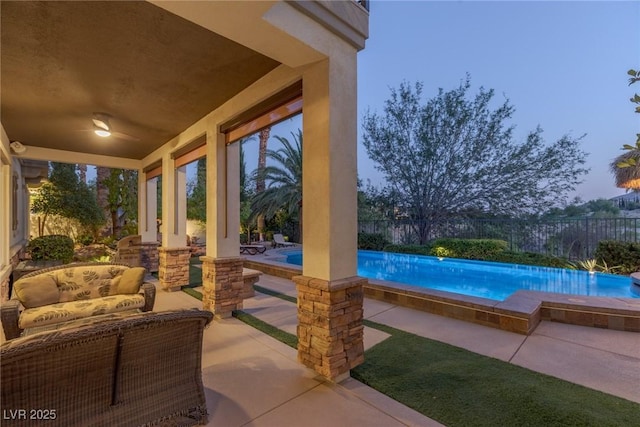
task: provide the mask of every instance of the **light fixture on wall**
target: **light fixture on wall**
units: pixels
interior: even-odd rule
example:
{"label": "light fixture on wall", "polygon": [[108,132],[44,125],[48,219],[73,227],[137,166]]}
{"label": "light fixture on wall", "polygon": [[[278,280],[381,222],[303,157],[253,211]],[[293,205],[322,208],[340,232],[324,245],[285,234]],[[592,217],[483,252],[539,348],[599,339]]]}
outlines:
{"label": "light fixture on wall", "polygon": [[26,151],[26,147],[21,143],[18,141],[13,141],[11,142],[10,143],[10,147],[12,151],[16,154],[20,154],[25,152]]}
{"label": "light fixture on wall", "polygon": [[104,113],[93,113],[94,116],[92,120],[94,125],[94,132],[99,136],[103,137],[107,137],[111,136],[111,128],[109,122],[110,115]]}

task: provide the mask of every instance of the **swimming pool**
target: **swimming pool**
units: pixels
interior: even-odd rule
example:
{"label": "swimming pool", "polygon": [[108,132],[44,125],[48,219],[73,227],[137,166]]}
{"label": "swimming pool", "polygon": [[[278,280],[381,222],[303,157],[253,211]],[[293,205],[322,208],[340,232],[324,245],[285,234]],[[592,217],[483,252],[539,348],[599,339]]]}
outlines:
{"label": "swimming pool", "polygon": [[[609,297],[640,298],[640,296],[632,291],[630,277],[624,276],[565,269],[469,260],[453,259],[414,255],[369,251],[358,251],[358,275],[366,278],[399,282],[421,287],[502,301],[518,290],[527,290],[558,293]],[[287,252],[286,262],[290,264],[302,265],[302,251]]]}

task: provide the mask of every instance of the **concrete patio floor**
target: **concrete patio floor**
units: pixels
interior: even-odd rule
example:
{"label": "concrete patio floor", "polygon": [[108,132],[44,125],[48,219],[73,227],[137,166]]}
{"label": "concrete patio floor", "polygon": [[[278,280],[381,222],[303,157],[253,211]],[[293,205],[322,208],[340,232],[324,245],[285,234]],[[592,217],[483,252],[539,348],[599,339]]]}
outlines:
{"label": "concrete patio floor", "polygon": [[[210,426],[324,426],[436,426],[440,424],[393,400],[353,379],[337,384],[327,382],[299,363],[295,350],[234,318],[214,321],[204,332],[202,368]],[[529,337],[435,315],[365,298],[365,318],[419,335],[453,345],[640,403],[640,334],[544,322]],[[255,297],[244,300],[244,311],[290,333],[294,333],[297,323],[296,304],[257,291]],[[166,292],[158,288],[154,311],[185,308],[201,308],[201,302],[183,292]],[[262,274],[257,285],[296,297],[295,285],[289,280]],[[365,332],[365,349],[387,338],[385,333],[366,327]]]}
{"label": "concrete patio floor", "polygon": [[[349,379],[339,384],[327,382],[313,371],[297,363],[297,351],[234,318],[214,320],[204,333],[202,366],[203,380],[209,414],[209,426],[247,426],[282,427],[303,425],[307,427],[323,426],[440,426],[440,424],[370,388],[355,380]],[[260,317],[274,324],[274,320],[280,320],[279,326],[288,331],[296,316],[296,305],[256,292],[256,297],[246,300],[245,310],[255,315],[257,311],[261,311]],[[158,289],[154,311],[185,308],[201,308],[201,302],[183,292],[169,293]],[[284,279],[273,279],[289,283],[296,293],[292,283]],[[269,281],[264,275],[260,283]]]}

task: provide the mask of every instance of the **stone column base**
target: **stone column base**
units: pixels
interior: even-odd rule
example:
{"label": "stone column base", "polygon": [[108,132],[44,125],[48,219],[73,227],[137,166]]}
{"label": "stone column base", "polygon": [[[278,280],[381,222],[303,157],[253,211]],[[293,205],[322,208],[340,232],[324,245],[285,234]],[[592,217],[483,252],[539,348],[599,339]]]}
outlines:
{"label": "stone column base", "polygon": [[244,285],[243,274],[243,258],[239,257],[215,258],[207,256],[202,256],[203,280],[203,310],[213,311],[215,318],[226,318],[231,317],[233,310],[243,309],[242,298]]}
{"label": "stone column base", "polygon": [[364,362],[363,325],[363,287],[368,280],[357,276],[338,280],[330,281],[303,276],[296,276],[292,278],[296,284],[298,295],[298,361],[332,381],[337,382],[349,377],[351,369]]}
{"label": "stone column base", "polygon": [[141,265],[146,268],[149,273],[158,272],[159,270],[159,261],[158,246],[161,245],[157,242],[142,242],[141,247]]}
{"label": "stone column base", "polygon": [[189,269],[190,251],[188,247],[170,248],[158,247],[159,263],[159,268],[158,275],[160,284],[165,291],[173,291],[180,290],[181,287],[189,284]]}

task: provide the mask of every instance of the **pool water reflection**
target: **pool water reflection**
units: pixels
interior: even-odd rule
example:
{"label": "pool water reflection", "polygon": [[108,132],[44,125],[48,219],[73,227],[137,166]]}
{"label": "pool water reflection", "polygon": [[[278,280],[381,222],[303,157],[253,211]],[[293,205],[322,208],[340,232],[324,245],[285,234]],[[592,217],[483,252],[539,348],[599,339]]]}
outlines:
{"label": "pool water reflection", "polygon": [[[358,251],[358,275],[366,278],[398,282],[433,289],[498,300],[504,300],[519,289],[526,290],[593,296],[633,298],[640,298],[631,288],[631,278],[624,276],[575,270],[469,260],[454,259],[415,255],[368,251]],[[302,251],[288,252],[286,263],[302,265]]]}

